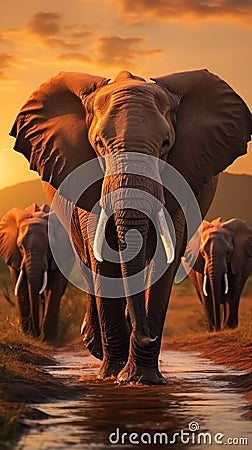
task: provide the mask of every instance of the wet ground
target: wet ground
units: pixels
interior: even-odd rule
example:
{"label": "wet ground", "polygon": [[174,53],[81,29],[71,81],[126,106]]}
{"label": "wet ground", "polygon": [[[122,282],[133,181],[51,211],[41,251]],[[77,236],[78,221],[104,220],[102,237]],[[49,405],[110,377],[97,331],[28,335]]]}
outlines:
{"label": "wet ground", "polygon": [[243,372],[234,371],[220,365],[215,365],[208,360],[199,357],[197,353],[164,351],[161,355],[161,371],[169,381],[168,386],[119,386],[111,382],[99,382],[94,379],[100,363],[92,357],[84,357],[79,353],[70,353],[58,354],[57,365],[44,368],[50,373],[70,384],[83,383],[88,389],[87,394],[80,399],[72,401],[60,401],[44,404],[33,405],[45,414],[45,419],[25,422],[32,428],[19,442],[15,450],[67,450],[114,449],[118,450],[135,448],[142,449],[151,448],[155,449],[176,448],[220,449],[220,445],[233,445],[237,448],[251,448],[252,438],[251,422],[241,417],[247,404],[243,396],[234,392],[225,377],[229,375],[241,376]]}

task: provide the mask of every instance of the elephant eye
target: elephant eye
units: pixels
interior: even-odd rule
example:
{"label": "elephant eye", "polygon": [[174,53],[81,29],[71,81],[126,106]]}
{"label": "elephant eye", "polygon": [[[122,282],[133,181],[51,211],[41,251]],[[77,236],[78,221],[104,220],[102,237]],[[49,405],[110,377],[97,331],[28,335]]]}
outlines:
{"label": "elephant eye", "polygon": [[169,145],[170,143],[169,138],[168,138],[164,139],[164,140],[162,144],[162,147],[163,149]]}
{"label": "elephant eye", "polygon": [[95,140],[96,145],[100,147],[100,148],[104,148],[104,144],[102,140],[103,139],[101,139],[97,137],[96,142]]}

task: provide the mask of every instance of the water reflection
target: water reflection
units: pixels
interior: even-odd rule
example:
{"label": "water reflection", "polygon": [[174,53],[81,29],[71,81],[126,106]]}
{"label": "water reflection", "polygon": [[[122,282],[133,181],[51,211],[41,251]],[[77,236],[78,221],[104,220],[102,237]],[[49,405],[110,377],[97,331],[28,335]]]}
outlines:
{"label": "water reflection", "polygon": [[[222,440],[225,445],[227,438],[235,438],[244,437],[252,439],[249,422],[242,420],[241,413],[245,403],[242,397],[230,391],[228,384],[224,381],[225,367],[215,365],[204,359],[199,359],[198,355],[179,352],[164,352],[161,356],[162,372],[170,379],[168,386],[154,387],[118,386],[111,382],[102,383],[95,381],[98,365],[92,357],[83,357],[79,355],[64,354],[59,357],[60,366],[46,368],[50,372],[71,382],[79,380],[88,387],[88,394],[81,400],[36,405],[37,408],[50,415],[48,419],[28,422],[32,427],[28,435],[22,438],[18,446],[18,450],[68,450],[73,448],[77,450],[102,449],[143,449],[150,448],[161,449],[171,447],[179,449],[192,447],[218,449],[220,444],[214,441],[217,433],[223,435]],[[197,440],[201,431],[203,433],[199,445]]]}

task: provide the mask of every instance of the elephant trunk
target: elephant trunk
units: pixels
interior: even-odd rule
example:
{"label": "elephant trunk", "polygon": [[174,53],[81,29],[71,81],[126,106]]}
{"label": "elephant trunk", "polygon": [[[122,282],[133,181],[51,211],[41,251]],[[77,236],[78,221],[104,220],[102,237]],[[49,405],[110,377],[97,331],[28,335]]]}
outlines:
{"label": "elephant trunk", "polygon": [[[141,348],[147,348],[155,345],[157,338],[151,339],[148,325],[145,304],[145,281],[144,272],[146,252],[146,246],[149,221],[145,214],[136,210],[119,210],[114,213],[115,221],[118,237],[122,273],[127,301],[127,305],[130,317],[132,328],[132,337]],[[142,246],[136,256],[135,249],[138,248],[139,234],[141,232]],[[141,289],[139,293],[139,288]]]}
{"label": "elephant trunk", "polygon": [[28,290],[30,303],[31,317],[33,331],[33,335],[37,338],[40,334],[40,322],[39,318],[40,314],[40,295],[46,287],[47,283],[47,261],[43,262],[38,257],[34,257],[34,255],[29,255],[25,267],[25,273],[26,271]]}
{"label": "elephant trunk", "polygon": [[208,274],[209,278],[210,286],[212,297],[212,303],[214,323],[214,327],[216,331],[220,330],[221,325],[220,316],[221,293],[222,278],[222,274],[219,269],[217,262],[215,262],[212,258],[209,262]]}

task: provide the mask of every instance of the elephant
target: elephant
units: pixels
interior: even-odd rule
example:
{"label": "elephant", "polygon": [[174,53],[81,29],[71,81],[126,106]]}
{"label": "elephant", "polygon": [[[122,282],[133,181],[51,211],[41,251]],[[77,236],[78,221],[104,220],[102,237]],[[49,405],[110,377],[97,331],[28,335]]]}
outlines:
{"label": "elephant", "polygon": [[[240,297],[245,283],[252,270],[252,229],[245,221],[240,218],[232,218],[225,221],[220,217],[209,222],[205,220],[202,222],[201,233],[201,242],[198,256],[192,268],[190,268],[190,264],[191,256],[194,251],[195,243],[193,237],[189,243],[183,259],[183,263],[188,273],[188,275],[194,285],[200,301],[204,305],[209,331],[217,331],[223,328],[234,328],[238,326],[238,317]],[[221,322],[221,305],[223,305],[223,319]]]}
{"label": "elephant", "polygon": [[[56,341],[58,328],[58,321],[60,302],[61,298],[64,293],[67,286],[68,280],[59,269],[56,264],[50,250],[48,234],[48,220],[50,208],[47,204],[40,207],[35,203],[24,209],[19,207],[15,207],[8,211],[2,218],[0,222],[0,255],[8,266],[10,271],[15,296],[22,329],[25,334],[30,334],[34,337],[40,337],[47,342],[52,343]],[[66,233],[62,226],[61,232],[57,227],[57,233]]]}
{"label": "elephant", "polygon": [[[84,338],[92,354],[102,359],[98,379],[115,378],[118,383],[167,384],[159,368],[159,356],[164,324],[172,285],[188,240],[196,230],[209,207],[215,192],[218,174],[246,151],[252,130],[251,113],[243,100],[227,83],[206,69],[199,69],[152,78],[148,81],[123,69],[113,81],[101,76],[76,72],[61,72],[44,83],[33,92],[18,114],[9,135],[15,137],[14,150],[23,154],[30,163],[30,169],[38,172],[51,205],[71,236],[88,291],[87,312],[83,326]],[[195,201],[201,213],[190,229],[186,219]],[[187,186],[187,196],[179,192],[179,181]]]}

